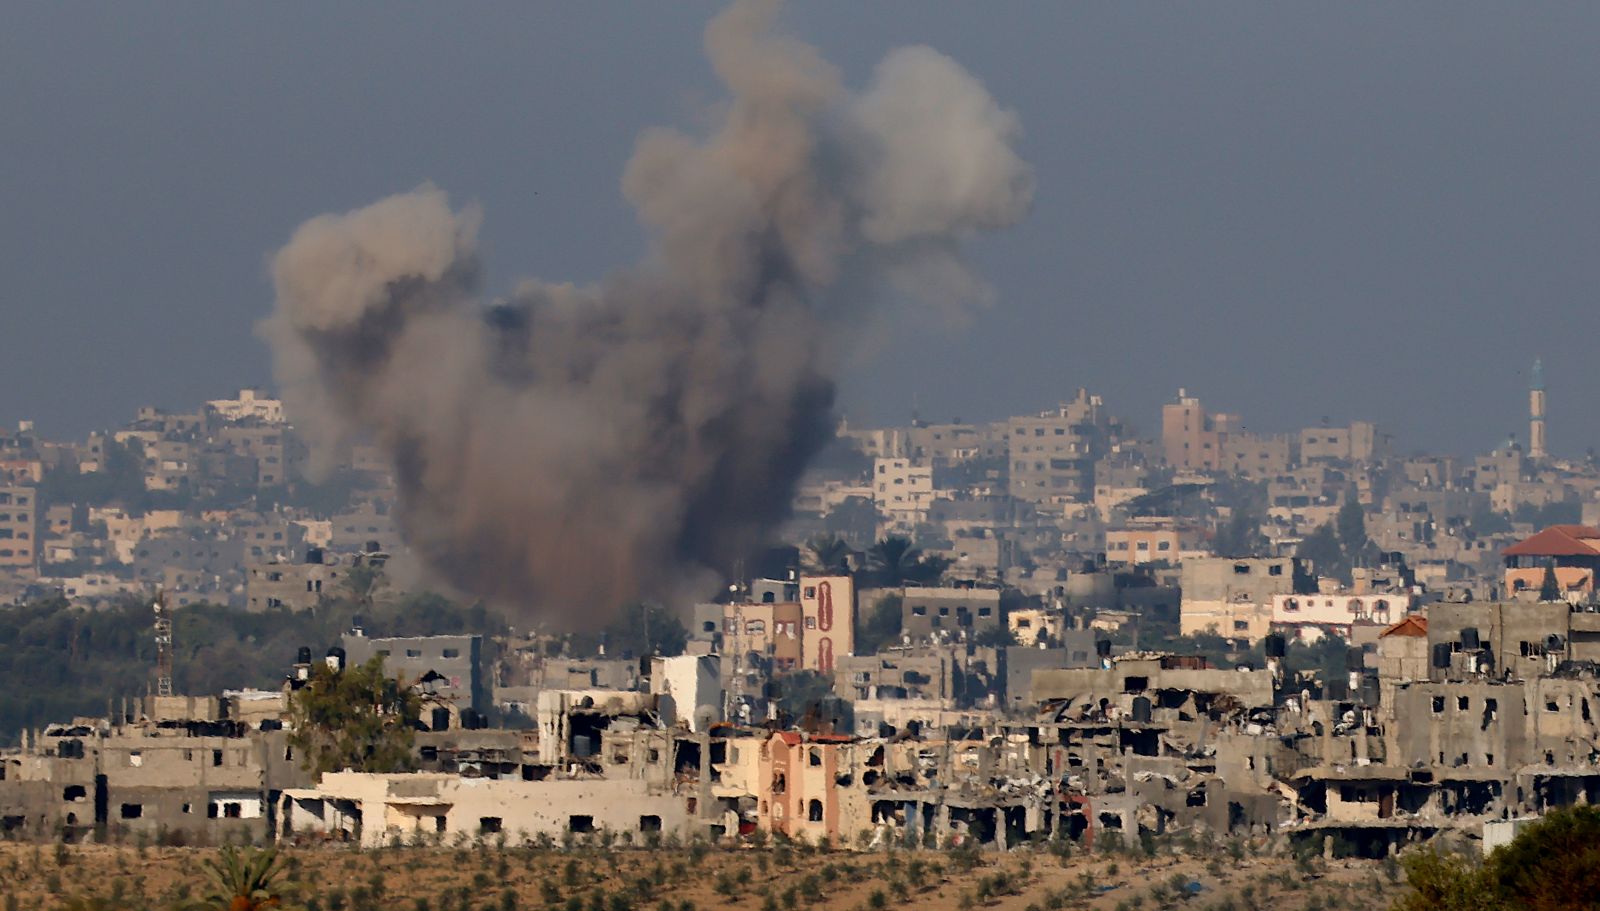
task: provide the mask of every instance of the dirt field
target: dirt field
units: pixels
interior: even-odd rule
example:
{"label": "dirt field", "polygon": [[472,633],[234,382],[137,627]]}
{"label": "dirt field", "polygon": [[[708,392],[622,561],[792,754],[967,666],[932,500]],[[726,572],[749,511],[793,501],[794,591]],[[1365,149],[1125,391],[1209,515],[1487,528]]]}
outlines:
{"label": "dirt field", "polygon": [[[301,887],[286,897],[309,911],[702,911],[709,909],[874,909],[913,906],[926,911],[1093,909],[1273,909],[1385,909],[1401,889],[1394,866],[1368,861],[1309,861],[1255,854],[1238,841],[1228,846],[1158,846],[1154,856],[1016,851],[1006,855],[930,851],[828,852],[791,846],[727,849],[699,846],[646,849],[498,849],[491,845],[456,848],[400,848],[360,851],[344,848],[285,849],[290,875]],[[0,898],[6,911],[166,909],[203,896],[209,886],[202,864],[216,849],[30,845],[0,843]]]}

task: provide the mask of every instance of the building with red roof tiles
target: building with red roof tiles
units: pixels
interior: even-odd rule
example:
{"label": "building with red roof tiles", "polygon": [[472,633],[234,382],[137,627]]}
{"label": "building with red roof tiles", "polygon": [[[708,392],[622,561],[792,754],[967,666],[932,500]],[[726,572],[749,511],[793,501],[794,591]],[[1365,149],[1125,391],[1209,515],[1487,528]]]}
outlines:
{"label": "building with red roof tiles", "polygon": [[1590,594],[1594,592],[1596,572],[1600,569],[1600,529],[1581,525],[1555,525],[1547,528],[1503,550],[1505,569],[1503,579],[1504,589],[1508,596],[1515,596],[1521,592],[1538,592],[1543,585],[1547,569],[1554,571],[1555,579],[1563,597],[1568,597],[1573,593]]}

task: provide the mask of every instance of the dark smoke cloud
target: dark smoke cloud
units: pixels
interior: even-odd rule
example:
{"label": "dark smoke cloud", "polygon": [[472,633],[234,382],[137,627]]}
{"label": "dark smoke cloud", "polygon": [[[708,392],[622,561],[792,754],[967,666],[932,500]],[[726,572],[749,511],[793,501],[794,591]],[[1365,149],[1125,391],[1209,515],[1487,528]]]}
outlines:
{"label": "dark smoke cloud", "polygon": [[589,288],[530,280],[507,300],[485,307],[477,294],[476,209],[452,210],[443,192],[430,186],[303,224],[274,259],[277,308],[263,326],[289,408],[323,463],[354,437],[374,440],[395,459],[406,540],[430,568],[459,589],[503,605],[555,617],[598,616],[630,598],[679,596],[704,583],[707,571],[752,548],[785,512],[800,472],[830,433],[834,353],[872,301],[887,291],[947,309],[968,307],[988,293],[958,255],[965,238],[1019,220],[1032,196],[1031,171],[1012,149],[1019,125],[967,71],[934,50],[914,46],[887,55],[862,93],[850,93],[813,48],[774,31],[775,3],[738,3],[709,24],[705,47],[730,96],[708,136],[657,128],[642,134],[621,184],[653,242],[648,260]]}

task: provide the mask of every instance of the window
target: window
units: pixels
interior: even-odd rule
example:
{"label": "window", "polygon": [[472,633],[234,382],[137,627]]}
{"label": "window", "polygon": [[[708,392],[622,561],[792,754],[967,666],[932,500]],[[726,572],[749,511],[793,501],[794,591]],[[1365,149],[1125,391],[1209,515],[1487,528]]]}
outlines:
{"label": "window", "polygon": [[810,766],[816,767],[822,765],[822,756],[820,750],[812,747],[809,751],[808,761]]}
{"label": "window", "polygon": [[1283,566],[1280,564],[1274,564],[1268,567],[1268,572],[1269,576],[1281,576],[1283,572]]}
{"label": "window", "polygon": [[87,799],[86,788],[82,785],[69,785],[64,788],[62,800],[70,802],[79,802]]}
{"label": "window", "polygon": [[820,800],[816,799],[811,799],[808,804],[808,819],[812,822],[823,822],[823,806]]}
{"label": "window", "polygon": [[1466,711],[1469,709],[1470,699],[1466,696],[1459,696],[1457,699],[1457,706],[1459,711]]}
{"label": "window", "polygon": [[987,617],[992,615],[992,608],[988,607],[980,607],[978,610],[978,616],[983,617]]}
{"label": "window", "polygon": [[120,806],[120,817],[124,819],[137,819],[142,817],[142,804],[130,803],[125,803]]}
{"label": "window", "polygon": [[212,750],[212,765],[215,767],[219,767],[223,765],[223,750]]}
{"label": "window", "polygon": [[492,834],[501,832],[503,829],[503,822],[501,817],[481,817],[479,821],[479,830],[480,834]]}
{"label": "window", "polygon": [[761,634],[765,634],[765,623],[761,620],[751,620],[746,623],[745,628],[745,633],[750,635]]}
{"label": "window", "polygon": [[594,821],[592,816],[586,815],[571,815],[569,818],[569,831],[576,833],[588,833],[594,831]]}
{"label": "window", "polygon": [[1441,714],[1444,710],[1444,697],[1440,696],[1434,696],[1431,701],[1431,709],[1433,714]]}
{"label": "window", "polygon": [[420,649],[409,648],[405,650],[405,656],[408,658],[417,658],[421,657],[421,653]]}
{"label": "window", "polygon": [[662,828],[661,817],[654,815],[643,815],[639,817],[639,831],[647,833],[656,832],[660,832]]}
{"label": "window", "polygon": [[1237,632],[1247,632],[1249,628],[1248,621],[1242,620],[1235,620],[1233,623],[1233,629]]}
{"label": "window", "polygon": [[441,656],[446,659],[454,659],[460,657],[460,649],[451,648],[442,649]]}
{"label": "window", "polygon": [[1236,563],[1233,567],[1233,573],[1239,575],[1247,575],[1251,572],[1249,564],[1244,563]]}
{"label": "window", "polygon": [[1164,540],[1158,543],[1157,551],[1166,552],[1171,550],[1171,542]]}

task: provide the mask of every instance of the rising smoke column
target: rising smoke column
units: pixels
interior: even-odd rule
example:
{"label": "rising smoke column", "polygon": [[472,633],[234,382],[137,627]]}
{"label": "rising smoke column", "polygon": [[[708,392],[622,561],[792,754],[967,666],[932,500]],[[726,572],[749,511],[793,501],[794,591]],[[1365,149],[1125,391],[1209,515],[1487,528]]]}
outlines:
{"label": "rising smoke column", "polygon": [[486,306],[477,295],[476,210],[452,210],[443,191],[428,185],[349,213],[316,217],[299,227],[273,262],[276,310],[262,325],[291,415],[313,444],[313,469],[358,437],[376,442],[394,458],[404,535],[429,568],[466,593],[555,619],[596,618],[631,598],[683,594],[732,557],[748,552],[784,516],[803,467],[830,435],[835,348],[885,290],[947,309],[965,307],[987,294],[959,257],[962,242],[978,231],[1011,225],[1025,213],[1032,193],[1031,171],[1013,150],[1018,123],[959,65],[928,47],[898,49],[881,61],[865,91],[852,94],[814,48],[774,31],[775,2],[739,2],[707,28],[705,48],[730,97],[708,136],[652,128],[640,137],[621,184],[651,240],[650,257],[591,288],[529,280],[508,299]]}

